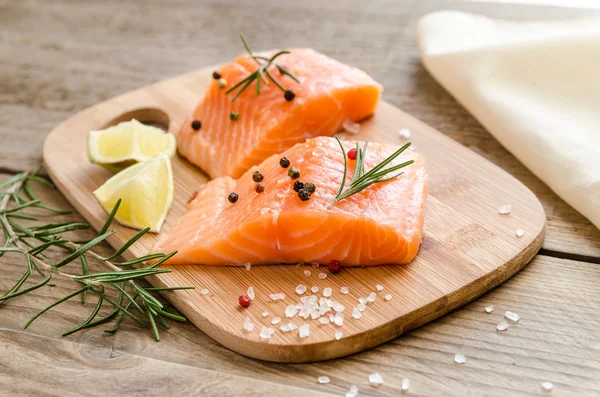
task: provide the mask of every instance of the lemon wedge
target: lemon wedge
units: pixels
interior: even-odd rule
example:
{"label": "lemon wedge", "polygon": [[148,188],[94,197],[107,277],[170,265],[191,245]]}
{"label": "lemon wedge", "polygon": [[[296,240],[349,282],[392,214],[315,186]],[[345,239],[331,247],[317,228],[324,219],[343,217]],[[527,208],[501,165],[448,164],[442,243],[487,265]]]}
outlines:
{"label": "lemon wedge", "polygon": [[93,193],[106,212],[110,212],[118,200],[122,200],[115,217],[117,221],[123,225],[140,230],[149,227],[151,232],[159,233],[173,200],[174,188],[173,175],[169,155],[163,154],[132,166],[120,172],[109,179]]}
{"label": "lemon wedge", "polygon": [[89,131],[87,144],[89,157],[94,162],[113,172],[118,172],[132,165],[163,154],[171,156],[175,153],[176,147],[175,137],[171,133],[166,133],[161,129],[143,124],[135,119],[131,120],[103,130]]}

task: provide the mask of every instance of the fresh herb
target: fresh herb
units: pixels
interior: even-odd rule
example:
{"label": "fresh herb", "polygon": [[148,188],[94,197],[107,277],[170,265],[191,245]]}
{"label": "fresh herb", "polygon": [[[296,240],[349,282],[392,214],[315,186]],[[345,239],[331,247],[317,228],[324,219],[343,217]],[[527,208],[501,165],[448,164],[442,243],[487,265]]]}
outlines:
{"label": "fresh herb", "polygon": [[402,172],[388,176],[390,174],[413,163],[413,159],[385,169],[383,168],[391,162],[411,145],[410,141],[369,171],[365,173],[365,159],[368,142],[365,142],[363,149],[356,143],[356,160],[354,173],[349,185],[348,189],[344,190],[347,173],[347,158],[345,150],[342,143],[336,135],[336,139],[342,151],[344,162],[344,171],[341,184],[337,194],[329,205],[329,209],[338,202],[359,192],[374,184],[388,181],[397,177],[403,174]]}
{"label": "fresh herb", "polygon": [[237,91],[232,99],[233,102],[238,98],[240,94],[248,88],[252,82],[256,81],[256,92],[258,96],[260,94],[261,80],[265,84],[269,84],[269,80],[275,84],[280,90],[284,92],[284,97],[290,102],[296,95],[290,90],[286,90],[273,76],[269,70],[269,66],[275,66],[281,74],[289,76],[293,80],[298,83],[301,83],[296,77],[285,68],[274,61],[280,56],[291,52],[286,50],[279,51],[269,58],[253,54],[253,53],[249,45],[244,36],[240,34],[241,39],[245,48],[248,53],[248,57],[254,60],[258,64],[258,69],[226,91],[226,95],[236,90]]}
{"label": "fresh herb", "polygon": [[[120,205],[120,199],[116,204],[103,227],[95,237],[89,241],[75,242],[64,235],[65,232],[78,229],[89,228],[89,225],[75,222],[52,223],[27,226],[16,220],[38,221],[37,217],[24,213],[24,209],[37,208],[47,212],[63,214],[68,212],[42,204],[36,197],[30,186],[32,182],[42,183],[53,187],[52,183],[37,175],[37,171],[18,174],[0,185],[0,224],[4,238],[4,244],[0,248],[0,256],[10,252],[23,255],[25,266],[24,274],[13,286],[0,297],[0,305],[8,301],[38,289],[49,283],[53,277],[63,277],[77,284],[79,288],[37,312],[24,326],[29,327],[37,318],[56,306],[76,296],[80,296],[82,304],[86,303],[87,295],[92,294],[97,295],[97,301],[88,318],[75,327],[62,334],[66,335],[115,320],[114,326],[104,332],[116,333],[125,315],[142,325],[151,327],[155,340],[160,340],[157,323],[168,329],[167,320],[186,321],[183,316],[166,308],[151,292],[181,289],[193,289],[194,287],[148,288],[138,282],[148,276],[172,272],[156,268],[176,253],[147,255],[127,262],[115,262],[114,258],[118,257],[128,248],[148,232],[149,228],[138,233],[112,255],[103,257],[91,250],[116,232],[108,230]],[[45,251],[52,247],[64,251],[66,256],[54,264],[49,264]],[[89,273],[88,258],[92,258],[111,270],[105,272]],[[81,266],[81,275],[67,273],[61,268],[75,261],[79,261]],[[151,265],[139,268],[121,269],[123,267],[141,264],[150,260],[158,260]],[[112,308],[107,315],[100,315],[106,305]],[[31,285],[32,278],[42,279]],[[21,196],[23,191],[29,200]]]}

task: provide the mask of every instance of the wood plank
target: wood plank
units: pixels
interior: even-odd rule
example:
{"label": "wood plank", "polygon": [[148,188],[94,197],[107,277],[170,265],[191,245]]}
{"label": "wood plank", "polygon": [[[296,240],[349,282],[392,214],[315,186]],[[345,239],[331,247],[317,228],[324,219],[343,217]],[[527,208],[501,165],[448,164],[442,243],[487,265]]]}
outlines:
{"label": "wood plank", "polygon": [[[384,98],[499,165],[527,185],[540,199],[548,216],[548,233],[544,249],[600,258],[600,231],[558,197],[501,147],[422,67],[417,52],[413,26],[419,15],[439,9],[450,8],[515,19],[556,19],[600,14],[597,10],[470,3],[459,1],[430,0],[415,2],[396,2],[330,1],[325,8],[313,1],[291,4],[278,1],[261,2],[241,1],[232,2],[172,0],[147,4],[141,0],[124,2],[112,0],[101,3],[60,1],[51,3],[37,0],[25,0],[17,2],[0,2],[0,21],[6,33],[0,37],[0,51],[7,61],[0,64],[0,169],[16,171],[36,166],[41,158],[41,145],[46,134],[58,123],[78,111],[118,94],[176,74],[184,73],[203,65],[226,61],[241,51],[235,32],[244,31],[257,48],[281,46],[312,46],[325,53],[366,70],[385,86]],[[195,34],[195,25],[211,31],[211,35]],[[263,21],[267,10],[272,19]]]}

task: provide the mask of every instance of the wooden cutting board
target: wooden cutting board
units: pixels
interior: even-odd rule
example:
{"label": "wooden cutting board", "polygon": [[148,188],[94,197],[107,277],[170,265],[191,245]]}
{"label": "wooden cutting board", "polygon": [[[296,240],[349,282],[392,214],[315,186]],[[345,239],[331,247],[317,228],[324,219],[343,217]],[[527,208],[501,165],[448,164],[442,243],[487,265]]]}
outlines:
{"label": "wooden cutting board", "polygon": [[[493,164],[430,127],[383,101],[374,117],[362,123],[360,133],[352,139],[402,144],[398,129],[409,128],[415,148],[427,160],[429,179],[424,241],[418,256],[410,265],[346,269],[332,276],[325,267],[286,265],[253,266],[248,272],[244,267],[164,266],[174,271],[149,280],[155,286],[195,285],[197,289],[169,292],[163,295],[203,332],[233,351],[259,359],[281,362],[305,362],[329,359],[363,351],[403,334],[463,305],[505,281],[523,267],[541,247],[545,232],[545,214],[539,201],[523,184]],[[111,176],[107,171],[89,161],[86,152],[86,137],[89,130],[99,129],[133,118],[162,125],[174,134],[178,131],[181,123],[197,104],[210,81],[213,66],[132,91],[82,111],[56,127],[46,139],[43,151],[46,167],[56,185],[76,209],[98,230],[104,222],[106,215],[91,193]],[[303,319],[296,316],[293,320],[299,325],[310,323],[310,337],[301,339],[297,331],[283,333],[278,328],[287,322],[284,312],[286,305],[300,301],[295,289],[298,284],[319,287],[319,297],[325,287],[333,288],[333,297],[345,306],[343,327]],[[188,198],[208,177],[181,157],[175,156],[172,161],[175,180],[175,198],[162,232],[167,232],[185,210]],[[377,301],[369,304],[361,319],[352,318],[352,308],[358,304],[358,299],[375,290],[378,283],[386,289],[377,293]],[[150,234],[128,250],[124,256],[128,259],[147,254],[157,237]],[[250,286],[254,287],[257,296],[249,309],[240,309],[237,298]],[[118,231],[109,242],[117,248],[137,231],[116,225]],[[263,325],[277,330],[271,339],[261,339],[258,334]],[[255,323],[255,330],[249,334],[242,328],[246,315]],[[500,215],[497,209],[506,204],[513,205],[512,214]],[[271,301],[269,293],[286,293],[286,300]],[[282,324],[271,325],[272,317],[282,317]],[[344,286],[351,290],[346,296],[339,291]],[[516,237],[516,229],[523,229],[524,237]],[[334,336],[339,329],[344,334],[339,341]],[[390,302],[383,299],[386,294],[392,294]],[[201,289],[208,289],[210,293],[202,296]],[[319,273],[327,274],[327,278],[319,279]]]}

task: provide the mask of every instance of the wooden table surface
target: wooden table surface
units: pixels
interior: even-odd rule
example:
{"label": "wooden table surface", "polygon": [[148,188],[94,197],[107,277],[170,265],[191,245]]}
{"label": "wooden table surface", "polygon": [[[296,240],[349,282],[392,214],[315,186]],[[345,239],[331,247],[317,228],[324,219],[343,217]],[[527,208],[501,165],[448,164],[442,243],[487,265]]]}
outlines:
{"label": "wooden table surface", "polygon": [[[255,48],[309,46],[365,70],[385,86],[384,98],[492,161],[522,181],[540,198],[548,218],[547,238],[540,253],[524,270],[495,290],[468,305],[428,325],[367,352],[323,363],[295,365],[273,364],[246,358],[218,345],[190,324],[178,325],[162,333],[162,341],[156,344],[149,331],[127,321],[113,337],[95,328],[63,338],[59,334],[86,316],[90,309],[73,300],[49,312],[25,331],[22,326],[33,313],[72,290],[72,285],[56,278],[47,286],[0,307],[0,395],[101,395],[306,396],[340,396],[355,383],[363,396],[399,395],[402,378],[411,378],[411,387],[406,395],[417,396],[599,396],[600,389],[600,231],[559,198],[507,151],[425,71],[420,63],[414,35],[414,24],[420,16],[432,11],[451,8],[511,19],[556,19],[600,14],[600,10],[439,0],[390,1],[338,0],[329,1],[179,0],[144,1],[0,0],[0,180],[36,166],[41,161],[41,145],[47,133],[59,122],[82,109],[126,91],[203,66],[227,61],[240,51],[237,33],[243,31]],[[24,265],[17,256],[0,258],[0,291],[4,291],[19,278]],[[506,309],[520,313],[522,320],[502,334],[494,330]],[[57,191],[40,189],[39,194],[52,205],[70,207]],[[379,388],[368,386],[368,373],[379,372],[386,382]],[[464,366],[453,363],[456,352],[467,355]],[[326,374],[333,380],[327,385],[318,385],[316,378]],[[551,393],[541,390],[543,380],[555,383]],[[491,303],[497,309],[488,315],[482,309]],[[81,219],[76,214],[57,219]]]}

